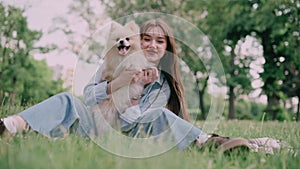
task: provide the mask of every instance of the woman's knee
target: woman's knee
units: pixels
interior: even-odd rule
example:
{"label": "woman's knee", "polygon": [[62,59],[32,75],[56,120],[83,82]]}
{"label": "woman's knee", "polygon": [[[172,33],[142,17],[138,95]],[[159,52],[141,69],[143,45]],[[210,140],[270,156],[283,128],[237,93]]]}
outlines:
{"label": "woman's knee", "polygon": [[56,95],[58,95],[68,97],[73,97],[73,95],[68,92],[63,92]]}
{"label": "woman's knee", "polygon": [[74,96],[68,92],[64,92],[60,93],[54,96],[57,96],[55,97],[67,98],[68,100],[73,99]]}

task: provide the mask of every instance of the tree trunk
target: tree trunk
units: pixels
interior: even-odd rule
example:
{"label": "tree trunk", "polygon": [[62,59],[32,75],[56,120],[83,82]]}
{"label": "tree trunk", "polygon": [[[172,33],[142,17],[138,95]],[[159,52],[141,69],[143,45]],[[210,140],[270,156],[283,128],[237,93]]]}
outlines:
{"label": "tree trunk", "polygon": [[[204,94],[207,86],[207,82],[209,77],[206,77],[204,84],[201,86],[203,86],[200,90],[200,84],[199,79],[196,78],[196,86],[195,90],[198,92],[199,100],[199,108],[201,112],[200,118],[201,120],[205,120],[206,118],[206,112],[204,102]],[[194,74],[196,77],[196,72]]]}
{"label": "tree trunk", "polygon": [[273,120],[275,120],[279,111],[280,106],[279,101],[278,93],[280,89],[278,88],[273,88],[275,87],[278,80],[276,76],[274,76],[275,71],[269,68],[272,67],[276,67],[277,62],[275,60],[277,59],[277,55],[273,49],[273,47],[274,43],[270,37],[271,37],[272,33],[272,29],[270,28],[258,34],[261,37],[263,49],[263,53],[265,60],[263,76],[265,76],[264,81],[264,86],[262,87],[267,96],[268,101],[267,106],[267,110],[266,108],[267,115],[271,116]]}
{"label": "tree trunk", "polygon": [[[235,99],[234,88],[236,87],[231,84],[228,85],[229,89],[229,102],[228,119],[230,120],[235,118]],[[235,50],[231,50],[231,54],[230,65],[231,69],[230,73],[230,77],[233,78],[235,75],[235,70],[234,66],[235,66],[234,62],[236,55],[234,51]],[[232,49],[234,49],[235,45],[231,45]],[[236,44],[235,42],[234,44]]]}
{"label": "tree trunk", "polygon": [[296,116],[296,121],[300,121],[300,96],[296,96],[298,97],[298,100],[297,111]]}
{"label": "tree trunk", "polygon": [[199,87],[200,84],[198,83],[200,83],[198,79],[196,79],[196,86],[195,90],[197,91],[199,99],[199,108],[201,112],[199,119],[201,120],[205,120],[206,116],[206,112],[204,106],[204,98],[203,100],[204,91],[202,91]]}
{"label": "tree trunk", "polygon": [[16,92],[17,86],[17,80],[15,76],[13,79],[13,92],[10,92],[9,95],[9,107],[12,107],[15,103]]}
{"label": "tree trunk", "polygon": [[267,109],[266,111],[268,115],[271,115],[272,119],[272,120],[276,120],[279,109],[279,98],[274,95],[268,95],[267,98],[268,98],[268,102]]}
{"label": "tree trunk", "polygon": [[205,120],[206,118],[206,113],[204,105],[204,100],[203,102],[204,99],[203,98],[204,92],[199,90],[198,95],[199,93],[199,108],[201,112],[201,117],[200,115],[201,120]]}
{"label": "tree trunk", "polygon": [[1,105],[0,106],[2,106],[4,101],[4,93],[0,88],[0,103]]}
{"label": "tree trunk", "polygon": [[228,119],[234,119],[235,117],[235,99],[234,88],[233,86],[229,86],[229,110]]}

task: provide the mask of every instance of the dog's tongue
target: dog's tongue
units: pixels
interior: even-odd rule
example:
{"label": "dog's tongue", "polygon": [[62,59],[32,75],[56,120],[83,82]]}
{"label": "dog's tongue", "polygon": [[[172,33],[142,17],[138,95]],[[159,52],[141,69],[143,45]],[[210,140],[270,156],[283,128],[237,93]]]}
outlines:
{"label": "dog's tongue", "polygon": [[127,50],[126,50],[125,46],[123,49],[122,47],[119,51],[120,56],[121,55],[125,55]]}

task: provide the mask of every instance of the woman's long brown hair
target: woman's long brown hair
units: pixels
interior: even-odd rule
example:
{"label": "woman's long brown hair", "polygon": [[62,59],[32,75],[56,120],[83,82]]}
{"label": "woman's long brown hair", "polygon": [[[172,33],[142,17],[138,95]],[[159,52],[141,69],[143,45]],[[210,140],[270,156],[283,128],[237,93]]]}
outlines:
{"label": "woman's long brown hair", "polygon": [[144,34],[149,28],[158,27],[160,27],[163,31],[166,37],[167,43],[167,47],[165,55],[162,58],[158,66],[164,74],[168,83],[170,87],[171,91],[170,97],[167,104],[167,108],[177,115],[178,116],[186,120],[189,120],[189,116],[186,110],[186,103],[184,94],[184,90],[180,73],[178,65],[178,57],[176,53],[176,46],[175,41],[172,30],[170,28],[162,19],[153,19],[146,22],[142,25],[140,29],[141,35],[142,38]]}

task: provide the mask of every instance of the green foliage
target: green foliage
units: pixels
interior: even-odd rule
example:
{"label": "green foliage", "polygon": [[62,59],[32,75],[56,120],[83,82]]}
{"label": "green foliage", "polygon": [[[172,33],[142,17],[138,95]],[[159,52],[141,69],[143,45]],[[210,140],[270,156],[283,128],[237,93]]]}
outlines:
{"label": "green foliage", "polygon": [[[265,120],[263,121],[273,120],[272,118],[272,114],[265,113],[266,111],[267,106],[264,104],[258,102],[252,101],[247,101],[243,99],[238,99],[240,100],[237,100],[235,109],[236,113],[236,119],[243,120],[259,120],[257,121]],[[293,113],[287,111],[287,110],[280,106],[278,111],[279,112],[275,120],[282,121],[291,121],[292,119]]]}
{"label": "green foliage", "polygon": [[[263,88],[265,94],[269,97],[276,97],[279,99],[285,99],[285,95],[292,96],[299,92],[299,74],[294,72],[299,72],[300,67],[299,63],[299,39],[300,35],[299,30],[300,24],[299,1],[288,1],[284,0],[276,1],[260,0],[262,1],[206,1],[202,3],[202,9],[207,9],[207,15],[204,20],[199,22],[206,32],[210,35],[211,39],[217,50],[221,53],[224,47],[224,44],[229,46],[233,49],[238,41],[247,35],[252,35],[260,39],[263,47],[265,60],[264,71],[260,75],[265,84]],[[237,57],[231,54],[231,58],[225,55],[223,59],[223,64],[228,75],[228,85],[235,87],[239,86],[246,91],[252,90],[249,87],[249,79],[247,70],[247,66],[240,68],[231,63]],[[188,6],[193,10],[200,8],[200,2],[191,0],[192,5]],[[269,112],[271,113],[280,114],[280,112]],[[233,73],[238,71],[238,74]]]}
{"label": "green foliage", "polygon": [[[24,105],[30,103],[36,103],[41,101],[51,96],[63,91],[62,86],[63,82],[60,78],[56,81],[52,80],[53,74],[53,73],[47,66],[46,62],[42,61],[38,61],[33,59],[31,60],[32,64],[30,67],[26,68],[28,74],[26,76],[26,80],[23,81],[23,85],[21,94],[22,100],[21,105]],[[29,88],[33,88],[31,87],[34,86],[34,90]]]}
{"label": "green foliage", "polygon": [[278,114],[274,120],[272,113],[271,115],[271,113],[267,113],[264,111],[263,111],[259,114],[258,115],[258,120],[262,120],[266,121],[270,120],[285,121],[292,121],[293,119],[293,115],[294,117],[293,113],[292,113],[288,111],[284,108],[281,106],[276,106],[278,107],[273,107],[274,111],[278,112]]}
{"label": "green foliage", "polygon": [[242,99],[237,101],[235,109],[236,115],[235,117],[238,119],[242,120],[249,119],[247,120],[251,119],[254,119],[253,115],[251,111],[252,107],[251,108],[251,103]]}
{"label": "green foliage", "polygon": [[291,121],[292,120],[292,116],[290,115],[286,109],[282,108],[281,108],[277,117],[276,120],[281,121]]}
{"label": "green foliage", "polygon": [[[256,120],[260,121],[263,114],[266,108],[266,105],[259,102],[242,99],[238,99],[235,103],[235,109],[236,115],[235,113],[235,118],[241,120],[252,120],[256,121]],[[228,114],[228,110],[226,109],[225,110],[224,115],[225,119]],[[227,104],[225,108],[229,108],[228,107],[228,104]]]}
{"label": "green foliage", "polygon": [[[299,81],[299,76],[295,75],[295,66],[298,71],[300,70],[299,62],[295,63],[293,58],[299,59],[299,54],[295,54],[296,51],[299,51],[299,40],[296,42],[299,37],[299,20],[300,16],[299,11],[299,1],[276,1],[276,3],[271,4],[267,1],[263,1],[258,5],[262,7],[258,9],[258,12],[268,13],[269,15],[260,16],[261,20],[269,23],[265,24],[265,28],[261,30],[257,29],[258,35],[261,36],[263,47],[264,45],[264,53],[266,60],[264,67],[265,71],[261,75],[262,79],[264,80],[265,84],[263,88],[268,97],[273,99],[275,98],[285,100],[286,96],[291,96],[298,92],[300,88],[294,87],[298,84],[295,82]],[[281,107],[277,109],[269,109],[271,114],[277,114],[279,115],[286,111],[281,111]],[[278,107],[278,105],[270,105],[273,103],[269,103],[269,107]]]}
{"label": "green foliage", "polygon": [[31,30],[28,27],[27,20],[23,15],[24,10],[10,6],[5,6],[0,2],[0,23],[1,27],[0,32],[0,84],[0,100],[1,104],[5,104],[9,103],[10,105],[17,104],[25,105],[31,102],[38,102],[62,90],[62,80],[54,81],[52,79],[52,73],[44,61],[36,61],[31,54],[34,50],[35,53],[42,49],[41,53],[47,51],[45,47],[35,47],[35,42],[41,37],[42,33],[37,31]]}
{"label": "green foliage", "polygon": [[267,105],[258,102],[252,101],[250,101],[251,109],[251,114],[256,117],[257,120],[257,116],[265,110],[266,106]]}

